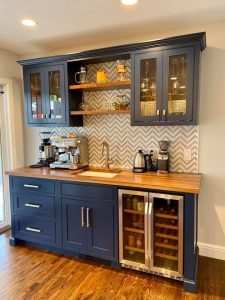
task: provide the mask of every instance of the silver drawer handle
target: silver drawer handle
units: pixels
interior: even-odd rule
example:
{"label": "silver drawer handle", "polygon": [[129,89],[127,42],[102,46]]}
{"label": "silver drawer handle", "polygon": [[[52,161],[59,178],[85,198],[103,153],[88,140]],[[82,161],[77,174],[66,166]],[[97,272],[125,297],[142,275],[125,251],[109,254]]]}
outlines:
{"label": "silver drawer handle", "polygon": [[85,226],[84,217],[84,207],[81,207],[81,226],[84,227]]}
{"label": "silver drawer handle", "polygon": [[90,208],[87,208],[87,228],[91,227],[90,226],[89,214]]}
{"label": "silver drawer handle", "polygon": [[37,204],[25,203],[26,208],[27,207],[35,208],[39,208],[42,206],[39,204]]}
{"label": "silver drawer handle", "polygon": [[39,188],[39,185],[36,185],[24,184],[24,187],[28,188],[32,188],[37,189]]}
{"label": "silver drawer handle", "polygon": [[27,232],[28,231],[40,233],[41,231],[41,229],[29,227],[26,227]]}

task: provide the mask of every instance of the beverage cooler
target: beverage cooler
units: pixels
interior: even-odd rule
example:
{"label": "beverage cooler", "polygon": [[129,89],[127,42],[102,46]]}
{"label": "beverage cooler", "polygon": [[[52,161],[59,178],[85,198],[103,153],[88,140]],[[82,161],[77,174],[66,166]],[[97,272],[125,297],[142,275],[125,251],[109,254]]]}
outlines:
{"label": "beverage cooler", "polygon": [[126,190],[119,190],[119,255],[122,266],[169,277],[181,280],[183,279],[183,196],[156,193],[152,193]]}

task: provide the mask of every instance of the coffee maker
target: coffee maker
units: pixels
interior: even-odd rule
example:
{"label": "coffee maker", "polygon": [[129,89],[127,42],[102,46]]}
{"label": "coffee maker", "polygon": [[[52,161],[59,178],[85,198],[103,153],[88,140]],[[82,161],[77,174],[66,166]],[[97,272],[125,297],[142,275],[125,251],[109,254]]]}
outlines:
{"label": "coffee maker", "polygon": [[50,138],[52,134],[51,132],[40,132],[39,134],[40,138],[42,141],[41,145],[39,147],[39,162],[36,164],[30,166],[31,168],[35,168],[48,167],[55,159],[55,148],[51,145]]}
{"label": "coffee maker", "polygon": [[69,169],[79,169],[88,166],[88,141],[85,137],[73,138],[62,137],[56,136],[52,136],[51,139],[51,144],[57,149],[56,152],[55,161],[54,161],[50,164],[50,168]]}
{"label": "coffee maker", "polygon": [[168,173],[169,171],[169,154],[168,150],[170,142],[171,141],[159,141],[159,147],[160,149],[157,160],[157,173]]}

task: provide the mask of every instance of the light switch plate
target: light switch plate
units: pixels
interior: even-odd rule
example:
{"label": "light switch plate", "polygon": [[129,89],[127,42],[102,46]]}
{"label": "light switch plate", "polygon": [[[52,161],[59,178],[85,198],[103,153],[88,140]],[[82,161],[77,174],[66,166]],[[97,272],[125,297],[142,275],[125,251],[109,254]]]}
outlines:
{"label": "light switch plate", "polygon": [[190,161],[192,158],[192,153],[190,148],[186,148],[188,149],[184,149],[183,156],[184,154],[184,160],[186,161]]}

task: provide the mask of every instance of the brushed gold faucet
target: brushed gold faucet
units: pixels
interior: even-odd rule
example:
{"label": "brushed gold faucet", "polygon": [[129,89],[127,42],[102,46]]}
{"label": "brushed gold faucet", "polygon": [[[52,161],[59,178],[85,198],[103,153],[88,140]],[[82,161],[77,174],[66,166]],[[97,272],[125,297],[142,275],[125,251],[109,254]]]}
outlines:
{"label": "brushed gold faucet", "polygon": [[113,160],[109,159],[109,147],[108,143],[104,141],[101,145],[101,153],[103,158],[104,153],[104,149],[106,153],[105,160],[105,167],[106,169],[110,169],[110,164],[113,164]]}

